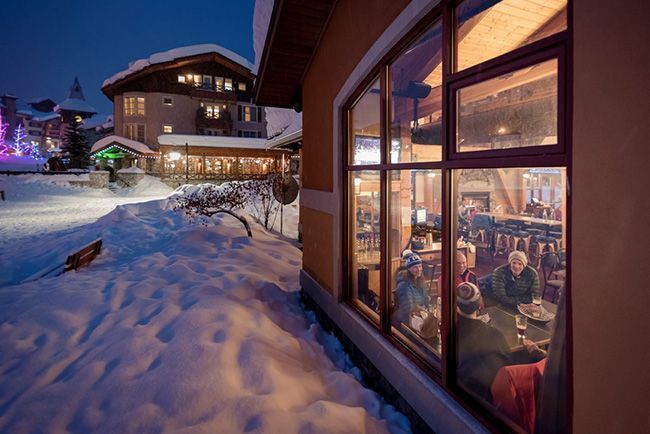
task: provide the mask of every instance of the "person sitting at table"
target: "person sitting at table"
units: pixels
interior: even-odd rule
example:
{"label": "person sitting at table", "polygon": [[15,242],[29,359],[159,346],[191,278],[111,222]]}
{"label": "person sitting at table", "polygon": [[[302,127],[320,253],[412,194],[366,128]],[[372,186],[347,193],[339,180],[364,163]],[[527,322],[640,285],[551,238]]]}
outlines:
{"label": "person sitting at table", "polygon": [[402,254],[402,258],[405,262],[406,269],[399,272],[397,276],[397,286],[395,292],[395,314],[394,319],[397,323],[410,324],[411,315],[418,314],[421,310],[426,310],[429,305],[429,297],[428,292],[423,274],[422,262],[419,256],[415,253],[407,249]]}
{"label": "person sitting at table", "polygon": [[539,277],[537,271],[528,265],[528,261],[524,252],[518,251],[512,251],[508,257],[508,263],[498,267],[493,271],[492,286],[493,295],[500,304],[511,307],[515,307],[519,304],[528,304],[532,302],[532,295],[540,295],[539,288]]}
{"label": "person sitting at table", "polygon": [[[478,286],[478,279],[475,273],[470,270],[467,266],[467,258],[462,252],[458,251],[456,255],[456,270],[458,274],[456,275],[455,284],[456,287],[465,282],[469,282],[477,286]],[[438,293],[440,292],[442,283],[441,276],[439,276],[437,282]]]}
{"label": "person sitting at table", "polygon": [[463,282],[456,289],[458,360],[457,375],[460,382],[477,394],[485,399],[490,400],[490,387],[497,372],[501,367],[511,363],[511,353],[506,340],[502,333],[479,319],[478,312],[481,301],[480,291],[476,285],[468,282]]}
{"label": "person sitting at table", "polygon": [[[490,388],[495,377],[500,368],[515,362],[505,337],[501,331],[487,324],[479,318],[478,313],[481,303],[481,295],[477,286],[468,282],[463,282],[456,289],[457,323],[458,360],[457,374],[459,381],[472,391],[487,400],[491,400]],[[526,339],[522,342],[530,361],[537,362],[547,354],[532,341]]]}

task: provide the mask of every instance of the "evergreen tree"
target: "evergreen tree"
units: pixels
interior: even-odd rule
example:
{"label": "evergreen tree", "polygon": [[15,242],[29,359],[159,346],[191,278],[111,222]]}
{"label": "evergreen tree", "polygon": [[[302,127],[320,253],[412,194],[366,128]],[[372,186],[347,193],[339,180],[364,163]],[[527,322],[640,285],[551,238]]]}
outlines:
{"label": "evergreen tree", "polygon": [[64,136],[62,150],[68,155],[70,160],[69,167],[74,168],[85,169],[90,163],[90,146],[89,146],[81,128],[81,117],[76,116],[69,125]]}

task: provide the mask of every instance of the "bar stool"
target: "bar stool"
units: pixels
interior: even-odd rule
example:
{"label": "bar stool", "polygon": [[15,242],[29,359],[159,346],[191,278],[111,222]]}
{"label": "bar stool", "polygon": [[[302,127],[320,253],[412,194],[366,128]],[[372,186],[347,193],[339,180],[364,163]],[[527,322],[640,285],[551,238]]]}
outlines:
{"label": "bar stool", "polygon": [[544,253],[555,253],[556,249],[556,240],[555,238],[543,235],[535,236],[535,240],[531,245],[530,249],[534,250],[535,260],[534,262],[536,267],[539,268],[541,262],[540,260]]}
{"label": "bar stool", "polygon": [[494,257],[500,253],[509,254],[512,236],[512,229],[502,226],[495,229],[495,238],[493,256]]}
{"label": "bar stool", "polygon": [[[525,252],[528,256],[529,249],[530,247],[531,235],[528,231],[519,230],[521,231],[516,231],[512,233],[511,240],[511,251],[518,250]],[[523,248],[519,248],[521,243],[523,243]]]}

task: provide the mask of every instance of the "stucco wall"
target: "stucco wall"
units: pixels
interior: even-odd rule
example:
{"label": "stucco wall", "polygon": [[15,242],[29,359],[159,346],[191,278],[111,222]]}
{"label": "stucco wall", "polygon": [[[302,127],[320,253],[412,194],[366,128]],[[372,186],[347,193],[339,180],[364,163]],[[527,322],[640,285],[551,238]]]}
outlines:
{"label": "stucco wall", "polygon": [[600,432],[615,433],[650,432],[650,415],[648,401],[650,394],[650,325],[649,321],[650,291],[647,275],[650,204],[647,187],[650,183],[650,158],[646,152],[650,131],[648,120],[650,113],[650,57],[648,51],[650,6],[646,1],[636,0],[618,4],[578,0],[574,2],[573,182],[571,186],[573,206],[572,234],[573,268],[574,424],[574,431],[579,433]]}
{"label": "stucco wall", "polygon": [[303,268],[307,271],[332,295],[333,281],[333,261],[340,259],[340,254],[332,251],[332,244],[331,239],[333,219],[332,215],[301,206],[300,211],[301,221],[303,225],[303,260]]}
{"label": "stucco wall", "polygon": [[395,18],[409,2],[404,0],[360,0],[358,1],[339,1],[336,6],[304,80],[303,87],[303,146],[305,150],[303,163],[305,178],[302,183],[305,188],[328,191],[332,191],[332,143],[336,138],[332,137],[332,103],[341,87],[361,58],[384,30]]}

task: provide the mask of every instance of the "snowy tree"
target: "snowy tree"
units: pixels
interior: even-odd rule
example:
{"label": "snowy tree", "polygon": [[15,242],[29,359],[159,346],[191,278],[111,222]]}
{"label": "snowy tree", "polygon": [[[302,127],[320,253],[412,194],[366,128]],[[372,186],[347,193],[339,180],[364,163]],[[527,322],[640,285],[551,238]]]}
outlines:
{"label": "snowy tree", "polygon": [[0,155],[4,155],[8,153],[9,148],[6,144],[5,139],[6,132],[8,127],[8,124],[4,123],[3,124],[2,113],[0,109]]}
{"label": "snowy tree", "polygon": [[81,118],[76,116],[69,125],[64,136],[62,149],[70,158],[69,168],[86,168],[90,163],[90,146],[89,146],[81,128]]}

